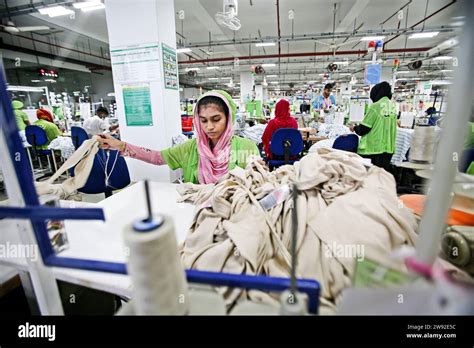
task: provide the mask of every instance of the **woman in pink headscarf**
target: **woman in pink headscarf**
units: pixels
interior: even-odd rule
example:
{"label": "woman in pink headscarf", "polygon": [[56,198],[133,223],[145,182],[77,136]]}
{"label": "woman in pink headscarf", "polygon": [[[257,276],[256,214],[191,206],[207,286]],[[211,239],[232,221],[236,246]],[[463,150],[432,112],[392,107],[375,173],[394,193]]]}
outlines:
{"label": "woman in pink headscarf", "polygon": [[270,121],[266,127],[262,137],[263,144],[265,153],[268,159],[272,158],[270,147],[271,139],[275,131],[282,128],[293,128],[297,129],[298,127],[296,120],[290,116],[290,105],[288,101],[283,99],[276,104],[275,113],[275,118]]}
{"label": "woman in pink headscarf", "polygon": [[235,118],[236,108],[232,98],[224,91],[216,90],[204,94],[199,100],[194,110],[194,123],[196,138],[187,141],[177,146],[158,151],[148,149],[118,140],[108,135],[95,136],[102,148],[120,150],[122,155],[141,160],[157,165],[167,165],[174,170],[182,167],[184,181],[203,184],[215,183],[230,170],[238,166],[244,168],[254,155],[259,157],[258,147],[251,141],[234,135],[232,126]]}

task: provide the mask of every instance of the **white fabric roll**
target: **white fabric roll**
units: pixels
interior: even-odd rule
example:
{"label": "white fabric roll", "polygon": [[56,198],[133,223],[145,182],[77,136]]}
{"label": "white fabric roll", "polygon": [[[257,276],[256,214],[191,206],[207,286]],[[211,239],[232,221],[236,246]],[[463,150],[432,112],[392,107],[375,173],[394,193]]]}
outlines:
{"label": "white fabric roll", "polygon": [[164,215],[164,222],[160,227],[148,232],[135,232],[131,224],[125,227],[124,234],[125,243],[129,250],[128,271],[131,277],[133,286],[133,303],[136,315],[182,315],[187,313],[188,307],[187,285],[184,270],[179,257],[173,222],[170,217]]}

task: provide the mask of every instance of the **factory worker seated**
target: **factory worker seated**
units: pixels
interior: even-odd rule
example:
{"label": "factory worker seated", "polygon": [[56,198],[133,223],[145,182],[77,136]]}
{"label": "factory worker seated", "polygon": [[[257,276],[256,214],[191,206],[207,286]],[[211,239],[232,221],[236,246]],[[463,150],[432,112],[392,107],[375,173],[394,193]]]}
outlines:
{"label": "factory worker seated", "polygon": [[38,126],[44,130],[46,134],[47,140],[46,144],[39,147],[38,148],[46,150],[51,141],[62,135],[62,133],[54,122],[52,114],[46,109],[41,108],[36,111],[36,115],[38,120],[34,122],[34,125]]}
{"label": "factory worker seated", "polygon": [[94,135],[100,134],[108,130],[112,131],[118,128],[118,125],[110,126],[107,118],[109,114],[107,108],[100,106],[96,111],[96,115],[91,117],[84,121],[83,127],[86,131],[89,136],[90,137]]}
{"label": "factory worker seated", "polygon": [[173,170],[182,168],[185,182],[205,184],[214,183],[237,166],[243,168],[250,162],[256,159],[260,159],[258,148],[254,142],[234,135],[233,126],[235,119],[236,107],[230,95],[224,91],[216,90],[205,94],[200,98],[194,111],[194,123],[196,137],[177,146],[158,151],[145,148],[115,139],[109,135],[95,136],[103,149],[120,150],[122,155],[141,160],[156,165],[167,165]]}

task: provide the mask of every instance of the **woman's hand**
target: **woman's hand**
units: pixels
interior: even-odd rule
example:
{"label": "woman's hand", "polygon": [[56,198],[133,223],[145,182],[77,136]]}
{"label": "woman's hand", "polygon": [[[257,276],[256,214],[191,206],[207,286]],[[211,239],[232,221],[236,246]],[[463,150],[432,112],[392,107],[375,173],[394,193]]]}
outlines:
{"label": "woman's hand", "polygon": [[101,135],[96,135],[95,138],[99,143],[99,144],[102,149],[115,150],[121,150],[121,152],[124,148],[125,143],[113,137],[108,134],[99,134]]}

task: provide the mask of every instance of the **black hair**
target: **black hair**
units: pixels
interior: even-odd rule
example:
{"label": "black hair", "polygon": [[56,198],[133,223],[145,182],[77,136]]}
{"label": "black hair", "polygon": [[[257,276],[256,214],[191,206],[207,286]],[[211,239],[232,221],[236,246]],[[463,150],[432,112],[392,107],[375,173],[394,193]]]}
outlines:
{"label": "black hair", "polygon": [[109,114],[108,110],[106,110],[108,109],[102,106],[101,106],[97,108],[96,113],[96,114],[101,113],[105,113],[107,115]]}
{"label": "black hair", "polygon": [[330,89],[330,91],[333,87],[333,84],[329,83],[327,83],[324,87],[324,89]]}
{"label": "black hair", "polygon": [[202,107],[206,107],[208,105],[212,104],[216,106],[219,111],[224,113],[227,118],[229,115],[229,109],[225,102],[220,98],[215,96],[206,96],[199,100],[198,105],[198,112]]}
{"label": "black hair", "polygon": [[389,97],[387,98],[392,99],[392,94],[391,87],[389,83],[385,81],[384,81],[377,84],[371,89],[370,94],[370,98],[374,103],[378,101],[384,97]]}
{"label": "black hair", "polygon": [[435,107],[430,107],[425,111],[427,115],[437,114],[435,113],[437,112]]}

